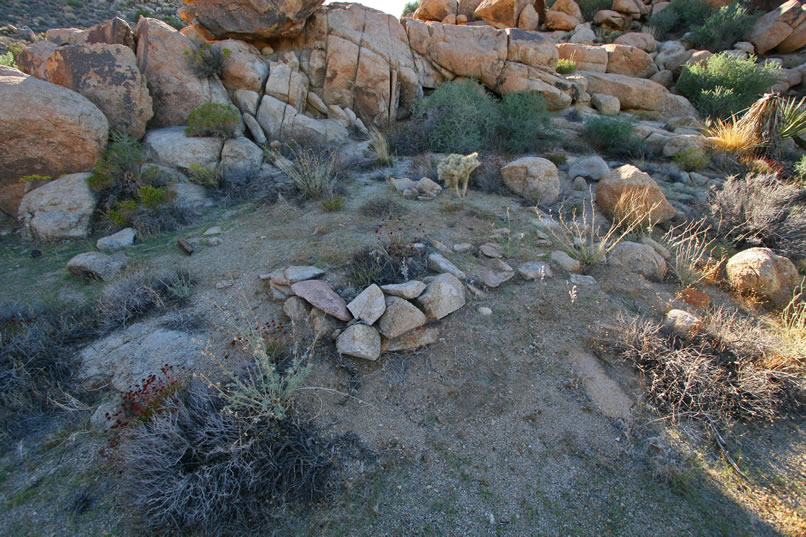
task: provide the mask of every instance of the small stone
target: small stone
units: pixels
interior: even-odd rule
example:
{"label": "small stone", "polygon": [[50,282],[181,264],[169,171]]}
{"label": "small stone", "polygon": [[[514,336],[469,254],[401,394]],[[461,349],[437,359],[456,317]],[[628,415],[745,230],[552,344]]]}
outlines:
{"label": "small stone", "polygon": [[577,260],[572,258],[566,253],[562,251],[553,251],[550,256],[551,261],[557,264],[564,270],[568,272],[579,272],[582,268],[581,263]]}
{"label": "small stone", "polygon": [[364,321],[369,325],[373,324],[384,314],[386,307],[383,292],[375,283],[368,287],[347,305],[347,309],[351,312],[354,318]]}
{"label": "small stone", "polygon": [[203,234],[204,236],[208,236],[217,235],[223,233],[223,232],[222,228],[218,226],[214,226],[207,229]]}
{"label": "small stone", "polygon": [[416,188],[419,193],[426,196],[436,197],[438,195],[442,192],[442,188],[439,184],[427,177],[422,177],[416,184]]}
{"label": "small stone", "polygon": [[202,243],[205,245],[210,247],[214,247],[222,245],[224,241],[220,237],[216,237],[215,236],[211,237],[203,238]]}
{"label": "small stone", "polygon": [[105,281],[110,281],[116,277],[122,270],[126,264],[126,258],[121,254],[112,256],[97,252],[89,252],[87,253],[79,254],[68,261],[67,266],[68,271],[77,276]]}
{"label": "small stone", "polygon": [[341,326],[335,318],[316,308],[312,308],[311,312],[309,316],[309,321],[314,333],[318,337],[323,337],[331,334]]}
{"label": "small stone", "polygon": [[450,274],[463,281],[466,277],[465,273],[462,271],[442,255],[438,253],[433,253],[428,256],[428,268],[436,272]]}
{"label": "small stone", "polygon": [[514,277],[514,270],[507,264],[499,259],[495,259],[477,268],[475,272],[479,279],[483,282],[485,286],[492,288],[496,288]]}
{"label": "small stone", "polygon": [[478,310],[479,313],[484,316],[491,316],[493,312],[492,311],[489,307],[479,307]]}
{"label": "small stone", "polygon": [[673,309],[666,314],[664,322],[664,327],[680,337],[689,338],[694,336],[702,330],[703,326],[701,320],[695,316],[683,310]]}
{"label": "small stone", "polygon": [[390,295],[407,299],[414,299],[420,296],[427,286],[424,283],[419,281],[415,280],[399,284],[392,284],[381,286],[381,289],[386,293]]}
{"label": "small stone", "polygon": [[458,253],[464,253],[469,252],[473,248],[472,244],[468,243],[458,243],[453,245],[453,250]]}
{"label": "small stone", "polygon": [[234,283],[232,280],[223,280],[218,282],[217,282],[215,286],[219,290],[233,287]]}
{"label": "small stone", "polygon": [[136,237],[136,231],[132,228],[126,228],[114,234],[102,238],[97,241],[96,246],[99,250],[106,252],[116,251],[124,248],[133,245]]}
{"label": "small stone", "polygon": [[382,343],[382,353],[390,352],[413,351],[425,346],[437,342],[439,338],[441,327],[439,323],[430,323],[424,326],[411,330],[400,336],[392,339],[383,338]]}
{"label": "small stone", "polygon": [[571,274],[569,278],[570,282],[575,285],[588,286],[594,286],[598,283],[592,276],[586,275],[575,274]]}
{"label": "small stone", "polygon": [[325,274],[325,271],[314,266],[289,266],[284,272],[285,279],[289,284],[293,284],[297,282],[314,279],[319,277]]}
{"label": "small stone", "polygon": [[518,273],[524,280],[531,281],[537,279],[549,278],[553,275],[549,264],[544,262],[531,262],[522,264],[518,268]]}
{"label": "small stone", "polygon": [[298,281],[290,286],[294,294],[304,299],[314,307],[342,321],[350,321],[352,318],[343,299],[338,295],[329,283],[319,280]]}
{"label": "small stone", "polygon": [[491,243],[486,243],[480,246],[480,252],[487,257],[492,258],[502,258],[503,256],[499,250],[497,246]]}
{"label": "small stone", "polygon": [[434,279],[428,286],[425,291],[417,300],[430,320],[439,320],[463,307],[466,301],[464,287],[462,283],[458,278],[451,274],[442,274]]}
{"label": "small stone", "polygon": [[588,185],[586,179],[578,175],[572,182],[572,188],[576,191],[584,191],[588,189]]}
{"label": "small stone", "polygon": [[286,300],[283,305],[283,311],[293,323],[302,322],[309,316],[311,308],[309,304],[299,297],[293,296]]}
{"label": "small stone", "polygon": [[363,324],[355,324],[346,328],[338,337],[336,343],[337,351],[341,354],[374,361],[380,357],[381,351],[381,339],[377,330],[371,326]]}
{"label": "small stone", "polygon": [[388,339],[394,339],[416,328],[423,326],[427,321],[426,315],[415,306],[409,302],[399,297],[386,297],[386,310],[377,323],[379,331]]}
{"label": "small stone", "polygon": [[397,192],[402,193],[408,190],[414,192],[416,196],[417,188],[417,183],[411,179],[407,178],[390,178],[389,180]]}
{"label": "small stone", "polygon": [[711,301],[711,297],[707,294],[694,288],[689,287],[681,291],[678,296],[682,300],[687,304],[699,309],[705,309]]}

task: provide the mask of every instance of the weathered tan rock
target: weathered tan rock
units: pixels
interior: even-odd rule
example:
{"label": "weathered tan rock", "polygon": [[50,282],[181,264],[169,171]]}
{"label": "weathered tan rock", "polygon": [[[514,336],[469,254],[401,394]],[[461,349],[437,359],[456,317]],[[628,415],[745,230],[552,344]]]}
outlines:
{"label": "weathered tan rock", "polygon": [[782,54],[792,53],[806,46],[806,22],[799,23],[792,33],[777,45],[775,51]]}
{"label": "weathered tan rock", "polygon": [[213,137],[187,137],[183,127],[171,127],[169,128],[149,130],[144,140],[145,155],[149,161],[185,171],[189,170],[194,165],[215,169],[218,165],[225,139]]}
{"label": "weathered tan rock", "polygon": [[562,12],[549,10],[547,13],[546,18],[546,26],[548,30],[565,31],[570,31],[583,22],[581,20]]}
{"label": "weathered tan rock", "polygon": [[336,343],[337,351],[341,354],[373,361],[377,360],[381,354],[381,338],[379,333],[374,327],[363,324],[355,324],[346,328],[338,337]]}
{"label": "weathered tan rock", "polygon": [[412,49],[434,64],[457,76],[475,78],[490,88],[495,87],[508,55],[508,44],[507,33],[489,26],[454,26],[435,23],[426,24],[419,21],[408,21],[407,27]]}
{"label": "weathered tan rock", "polygon": [[238,39],[263,39],[296,37],[302,30],[306,21],[325,0],[231,0],[224,2],[217,0],[185,0],[188,5],[179,11],[180,16],[188,22],[202,27],[217,39],[233,38]]}
{"label": "weathered tan rock", "polygon": [[123,45],[100,44],[90,44],[62,46],[53,51],[47,60],[46,73],[46,80],[79,93],[95,104],[108,118],[111,129],[128,134],[131,138],[139,139],[144,135],[147,122],[153,117],[152,100],[146,85],[146,80],[138,68],[137,59],[131,48]]}
{"label": "weathered tan rock", "polygon": [[676,118],[685,117],[698,118],[699,114],[690,101],[683,96],[670,93],[666,93],[663,98],[659,110],[667,118]]}
{"label": "weathered tan rock", "polygon": [[413,351],[425,346],[435,343],[439,340],[441,328],[440,323],[430,323],[426,325],[409,331],[402,335],[392,339],[383,338],[382,343],[382,352],[400,352]]}
{"label": "weathered tan rock", "polygon": [[539,16],[537,12],[532,4],[527,4],[525,8],[522,10],[518,20],[518,28],[527,31],[534,31],[538,29],[540,21]]}
{"label": "weathered tan rock", "polygon": [[376,285],[372,284],[363,291],[352,301],[347,305],[347,309],[351,312],[354,318],[361,320],[370,325],[374,324],[383,314],[386,308],[384,295],[380,288]]}
{"label": "weathered tan rock", "polygon": [[221,80],[225,88],[232,90],[243,89],[260,92],[269,74],[269,67],[256,47],[239,40],[230,39],[214,43],[212,47],[223,51],[228,50],[227,56],[222,73]]}
{"label": "weathered tan rock", "polygon": [[658,69],[649,54],[643,50],[634,46],[619,44],[607,44],[602,47],[606,50],[608,57],[606,72],[620,74],[640,78],[647,78],[657,73]]}
{"label": "weathered tan rock", "polygon": [[752,294],[767,299],[777,308],[783,308],[791,301],[796,287],[801,280],[796,267],[789,259],[775,254],[772,250],[765,248],[751,248],[735,255],[728,260],[726,270],[729,282],[738,291],[743,294]]}
{"label": "weathered tan rock", "polygon": [[262,165],[264,150],[248,139],[242,136],[225,140],[220,156],[219,172],[223,182],[230,184],[242,184],[258,174]]}
{"label": "weathered tan rock", "polygon": [[581,10],[578,4],[575,0],[558,0],[550,7],[549,12],[562,12],[580,21],[580,23],[584,22],[584,18]]}
{"label": "weathered tan rock", "polygon": [[429,320],[439,320],[460,309],[464,306],[466,301],[464,285],[458,278],[451,274],[446,273],[438,276],[429,284],[424,292],[417,298],[417,302],[425,313]]}
{"label": "weathered tan rock", "polygon": [[661,110],[664,100],[664,96],[669,93],[665,87],[655,82],[645,79],[639,79],[620,74],[610,73],[584,72],[583,74],[588,82],[588,90],[591,94],[602,93],[618,97],[623,109]]}
{"label": "weathered tan rock", "polygon": [[575,43],[562,43],[557,46],[559,58],[574,61],[576,64],[577,71],[594,72],[599,72],[604,73],[607,71],[608,59],[608,53],[606,49],[602,47]]}
{"label": "weathered tan rock", "polygon": [[45,40],[41,40],[23,49],[17,57],[17,64],[20,71],[43,80],[47,80],[47,62],[53,52],[57,49],[57,45],[50,41]]}
{"label": "weathered tan rock", "polygon": [[650,176],[634,166],[628,164],[614,170],[597,184],[595,194],[597,203],[606,216],[612,217],[623,198],[632,207],[636,207],[640,212],[648,215],[653,222],[662,223],[672,219],[677,213],[668,201],[658,185]]}
{"label": "weathered tan rock", "polygon": [[699,318],[683,310],[673,309],[666,313],[664,321],[664,328],[669,331],[678,336],[687,339],[697,335],[703,330],[703,323]]}
{"label": "weathered tan rock", "polygon": [[615,43],[618,44],[628,45],[639,48],[649,53],[654,52],[657,47],[657,41],[652,35],[644,32],[628,32],[616,38]]}
{"label": "weathered tan rock", "polygon": [[409,302],[401,298],[392,296],[386,298],[386,311],[377,322],[377,326],[381,334],[388,339],[394,339],[410,331],[425,325],[427,321],[426,315],[415,306]]}
{"label": "weathered tan rock", "polygon": [[557,167],[549,160],[537,157],[523,157],[510,163],[501,169],[504,182],[510,189],[527,199],[535,201],[541,204],[550,205],[556,201],[560,192],[560,184]]}
{"label": "weathered tan rock", "polygon": [[386,294],[407,299],[414,299],[420,296],[427,286],[422,282],[415,280],[399,284],[389,284],[380,287]]}
{"label": "weathered tan rock", "polygon": [[591,105],[599,111],[602,115],[609,116],[615,116],[620,112],[621,104],[617,97],[600,93],[594,93],[591,97]]}
{"label": "weathered tan rock", "polygon": [[342,121],[334,119],[319,120],[300,114],[294,107],[266,94],[262,100],[258,110],[257,121],[264,130],[266,135],[270,140],[281,139],[285,137],[308,139],[318,143],[335,143],[342,142],[350,136],[347,129]]}
{"label": "weathered tan rock", "polygon": [[58,45],[94,44],[99,43],[124,45],[134,50],[135,46],[134,34],[127,21],[119,17],[108,20],[84,30],[73,28],[51,29],[46,32],[47,40]]}
{"label": "weathered tan rock", "polygon": [[19,206],[18,216],[26,236],[44,241],[85,238],[89,232],[91,218],[96,206],[96,199],[87,182],[90,173],[69,174],[48,182],[42,186],[26,194]]}
{"label": "weathered tan rock", "polygon": [[482,0],[458,0],[458,5],[457,16],[465,15],[469,20],[474,20],[474,15],[475,11],[478,7],[481,4]]}
{"label": "weathered tan rock", "polygon": [[126,264],[126,257],[122,254],[109,255],[98,252],[87,252],[75,256],[68,261],[67,266],[68,271],[72,274],[83,278],[110,281],[116,278],[120,273]]}
{"label": "weathered tan rock", "polygon": [[[806,8],[800,0],[787,0],[776,9],[765,14],[756,21],[750,34],[748,40],[754,44],[758,54],[764,54],[778,46],[793,34],[806,20]],[[784,48],[789,48],[804,38],[799,35]]]}
{"label": "weathered tan rock", "polygon": [[665,42],[662,46],[655,58],[655,62],[659,69],[668,70],[672,71],[676,73],[680,71],[681,67],[690,59],[694,52],[693,50],[689,50],[680,42]]}
{"label": "weathered tan rock", "polygon": [[573,101],[572,95],[573,86],[564,79],[545,70],[514,62],[506,62],[495,90],[502,95],[530,91],[536,91],[543,95],[547,109],[553,111],[562,110],[570,106]]}
{"label": "weathered tan rock", "polygon": [[134,244],[137,232],[134,228],[126,228],[118,232],[101,238],[96,242],[96,246],[100,251],[107,252],[111,252],[123,249]]}
{"label": "weathered tan rock", "polygon": [[291,285],[291,289],[295,295],[301,297],[314,307],[331,316],[342,321],[350,321],[352,317],[349,312],[343,299],[338,295],[330,284],[321,280],[307,280],[294,283]]}
{"label": "weathered tan rock", "polygon": [[519,16],[521,12],[530,0],[483,0],[476,9],[474,13],[476,17],[489,23],[490,24],[499,28],[512,28],[517,26]]}
{"label": "weathered tan rock", "polygon": [[627,241],[622,241],[608,254],[607,259],[608,264],[619,266],[623,267],[626,271],[640,274],[652,280],[662,280],[666,273],[667,269],[665,260],[650,246],[644,244]]}
{"label": "weathered tan rock", "polygon": [[196,50],[196,44],[162,21],[149,18],[141,18],[136,28],[138,67],[145,76],[151,89],[154,112],[152,123],[154,127],[185,125],[191,111],[207,102],[231,104],[227,93],[220,81],[216,78],[200,78],[193,69],[188,51]]}
{"label": "weathered tan rock", "polygon": [[642,2],[634,0],[613,0],[613,11],[614,11],[628,15],[633,18],[639,18],[646,9],[642,9],[643,5]]}
{"label": "weathered tan rock", "polygon": [[623,31],[629,28],[632,21],[630,16],[611,10],[599,10],[594,16],[594,24],[618,31]]}
{"label": "weathered tan rock", "polygon": [[23,190],[19,188],[19,178],[33,174],[56,177],[66,174],[91,170],[102,155],[108,138],[109,124],[102,112],[91,102],[79,94],[27,75],[10,67],[0,67],[0,165],[0,201],[8,213],[19,204]]}
{"label": "weathered tan rock", "polygon": [[423,0],[414,14],[414,18],[425,21],[442,21],[450,15],[457,15],[458,5],[456,0]]}
{"label": "weathered tan rock", "polygon": [[559,57],[559,52],[557,46],[550,40],[543,37],[539,33],[525,31],[518,29],[508,29],[507,32],[509,39],[507,54],[507,61],[514,62],[537,68],[545,68],[554,71],[556,67]]}

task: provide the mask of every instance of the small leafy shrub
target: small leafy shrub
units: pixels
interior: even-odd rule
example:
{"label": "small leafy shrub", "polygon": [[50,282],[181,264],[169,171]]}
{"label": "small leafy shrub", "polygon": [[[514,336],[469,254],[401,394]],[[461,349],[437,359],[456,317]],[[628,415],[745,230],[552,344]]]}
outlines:
{"label": "small leafy shrub", "polygon": [[96,165],[91,176],[88,181],[91,188],[96,191],[101,193],[107,205],[113,204],[120,199],[130,199],[135,198],[139,187],[143,185],[143,171],[142,166],[145,160],[143,146],[136,140],[123,133],[113,133],[102,158]]}
{"label": "small leafy shrub", "polygon": [[321,204],[324,209],[329,212],[335,212],[339,211],[343,208],[344,204],[344,197],[336,195],[329,198],[322,200]]}
{"label": "small leafy shrub", "polygon": [[332,197],[336,187],[338,163],[338,154],[330,148],[304,147],[295,144],[288,147],[290,159],[284,157],[278,153],[274,153],[275,164],[281,171],[287,175],[297,188],[301,195],[307,199],[319,199]]}
{"label": "small leafy shrub", "polygon": [[707,152],[700,148],[694,147],[690,147],[675,154],[674,159],[681,169],[688,172],[700,170],[706,167],[710,164],[710,157]]}
{"label": "small leafy shrub", "polygon": [[800,158],[800,159],[795,165],[794,170],[798,177],[802,179],[806,177],[806,154]]}
{"label": "small leafy shrub", "polygon": [[618,329],[607,334],[610,346],[625,360],[635,365],[645,378],[649,400],[659,413],[675,421],[682,418],[697,419],[728,424],[734,421],[772,420],[796,405],[791,394],[796,392],[802,382],[785,367],[770,365],[770,359],[775,353],[775,344],[759,325],[723,310],[715,310],[704,317],[702,330],[684,337],[666,330],[661,325],[646,319],[622,320]]}
{"label": "small leafy shrub", "polygon": [[105,214],[114,227],[121,228],[130,227],[137,212],[137,202],[133,200],[127,200],[119,203],[112,209],[111,209]]}
{"label": "small leafy shrub", "polygon": [[712,12],[697,26],[693,29],[689,40],[696,49],[706,49],[712,52],[720,52],[731,48],[734,43],[743,39],[750,33],[755,22],[758,17],[752,14],[737,1]]}
{"label": "small leafy shrub", "polygon": [[209,166],[201,164],[193,163],[189,165],[189,171],[188,178],[191,183],[212,188],[218,188],[221,182],[221,174],[217,167]]}
{"label": "small leafy shrub", "polygon": [[678,32],[683,33],[701,24],[710,16],[712,9],[707,3],[699,0],[674,0],[664,10],[652,16],[649,20],[649,25],[655,28],[659,36],[662,37],[674,30]]}
{"label": "small leafy shrub", "polygon": [[185,130],[186,136],[199,137],[203,137],[212,136],[224,138],[230,138],[234,136],[241,120],[238,110],[234,106],[215,103],[205,103],[191,111],[188,120],[188,125]]}
{"label": "small leafy shrub", "polygon": [[202,78],[211,78],[222,75],[227,59],[231,54],[231,50],[225,48],[215,47],[208,43],[203,43],[196,48],[185,51],[185,55],[189,56],[192,67],[198,76]]}
{"label": "small leafy shrub", "polygon": [[415,0],[406,3],[403,10],[401,15],[401,19],[407,17],[412,16],[415,11],[420,7],[420,0]]}
{"label": "small leafy shrub", "polygon": [[570,74],[576,71],[577,66],[575,61],[568,59],[559,59],[556,69],[557,73],[564,74]]}
{"label": "small leafy shrub", "polygon": [[585,21],[592,21],[595,15],[598,11],[611,8],[613,3],[608,0],[580,0],[578,3]]}
{"label": "small leafy shrub", "polygon": [[740,246],[765,246],[773,249],[782,255],[793,258],[802,258],[806,256],[806,196],[798,186],[781,182],[776,175],[751,175],[744,178],[732,178],[718,191],[713,192],[709,201],[715,228],[718,233]]}
{"label": "small leafy shrub", "polygon": [[684,67],[677,83],[677,90],[689,99],[703,115],[715,118],[726,118],[748,107],[763,93],[773,85],[780,67],[775,64],[760,65],[756,63],[756,58],[751,56],[746,59],[734,57],[721,52],[709,58],[707,62]]}
{"label": "small leafy shrub", "polygon": [[611,153],[627,151],[635,144],[634,137],[634,124],[628,119],[599,117],[595,117],[586,121],[584,125],[582,135],[585,140],[597,149]]}
{"label": "small leafy shrub", "polygon": [[393,123],[385,130],[385,134],[389,143],[390,151],[399,156],[417,156],[429,151],[429,145],[427,127],[428,122],[421,117],[413,117],[406,121]]}
{"label": "small leafy shrub", "polygon": [[495,139],[488,142],[488,146],[498,150],[514,153],[523,153],[538,149],[540,141],[549,138],[551,133],[550,120],[542,95],[536,92],[524,92],[505,95],[498,104],[495,116]]}
{"label": "small leafy shrub", "polygon": [[470,176],[470,187],[476,190],[489,194],[507,194],[509,191],[504,182],[501,170],[507,163],[503,157],[495,154],[484,154],[479,157],[480,165]]}
{"label": "small leafy shrub", "polygon": [[175,193],[171,192],[165,187],[156,187],[149,185],[144,185],[138,189],[138,197],[142,205],[148,209],[154,210],[163,205],[172,201]]}
{"label": "small leafy shrub", "polygon": [[11,51],[8,51],[4,54],[0,55],[0,65],[15,68],[17,67],[16,60],[15,56],[13,55]]}
{"label": "small leafy shrub", "polygon": [[544,155],[544,159],[545,158],[553,163],[557,166],[563,165],[568,162],[568,158],[565,154],[559,153],[552,153]]}

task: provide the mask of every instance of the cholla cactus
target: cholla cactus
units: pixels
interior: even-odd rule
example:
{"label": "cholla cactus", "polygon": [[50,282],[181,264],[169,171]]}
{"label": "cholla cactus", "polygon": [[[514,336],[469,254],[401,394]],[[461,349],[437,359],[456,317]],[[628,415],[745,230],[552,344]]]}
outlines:
{"label": "cholla cactus", "polygon": [[478,159],[478,153],[474,153],[466,156],[455,154],[450,154],[438,164],[438,173],[439,179],[445,183],[446,187],[453,187],[463,206],[467,191],[470,174],[481,165]]}

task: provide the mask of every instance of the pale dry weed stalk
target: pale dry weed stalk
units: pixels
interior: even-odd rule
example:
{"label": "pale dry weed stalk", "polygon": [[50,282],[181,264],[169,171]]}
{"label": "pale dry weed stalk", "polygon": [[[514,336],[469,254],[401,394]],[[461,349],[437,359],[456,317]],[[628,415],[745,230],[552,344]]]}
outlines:
{"label": "pale dry weed stalk", "polygon": [[663,244],[671,252],[671,257],[668,261],[669,268],[682,286],[690,287],[704,280],[713,279],[715,270],[719,267],[721,263],[710,263],[715,250],[715,239],[709,239],[708,235],[712,227],[703,219],[672,227],[661,239]]}

